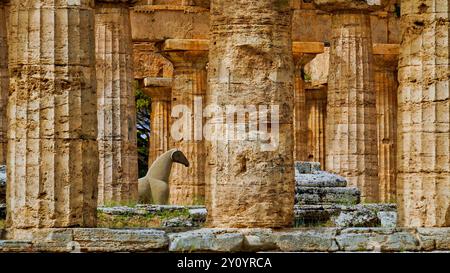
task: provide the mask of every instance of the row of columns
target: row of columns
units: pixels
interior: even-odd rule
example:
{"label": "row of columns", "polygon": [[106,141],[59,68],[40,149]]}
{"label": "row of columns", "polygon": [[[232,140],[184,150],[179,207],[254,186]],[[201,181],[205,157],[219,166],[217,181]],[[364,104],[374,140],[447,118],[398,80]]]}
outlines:
{"label": "row of columns", "polygon": [[[95,37],[94,20],[94,0],[50,2],[12,0],[10,9],[9,60],[10,84],[8,106],[8,226],[15,228],[94,226],[96,221],[98,171],[97,108]],[[206,186],[209,225],[221,227],[278,227],[291,225],[293,213],[293,124],[294,74],[291,43],[291,10],[283,1],[276,5],[270,0],[241,3],[211,0],[211,36],[209,66],[209,101],[221,106],[247,104],[250,100],[256,105],[280,105],[279,121],[261,121],[271,128],[279,126],[279,145],[268,151],[261,148],[266,142],[261,139],[212,141],[207,155],[211,170],[211,181]],[[448,67],[448,5],[437,5],[436,0],[402,1],[402,24],[403,32],[399,71],[399,105],[398,186],[400,226],[448,226],[450,222],[449,118]],[[362,0],[350,8],[341,9],[342,1],[333,12],[330,81],[327,106],[327,168],[347,175],[352,185],[360,186],[366,200],[379,198],[377,163],[376,126],[376,100],[370,34],[367,17],[370,10]],[[181,71],[175,77],[181,92],[192,95],[205,92],[203,68],[191,67],[182,59]],[[115,84],[128,86],[127,49],[108,52],[103,55],[116,60],[104,66],[118,67],[112,80]],[[121,141],[119,151],[130,143],[130,131],[115,130],[105,141]],[[121,117],[126,116],[131,104],[119,95],[120,104],[112,100],[108,107],[120,107]],[[328,1],[315,1],[326,10],[333,6]],[[110,42],[118,49],[121,42],[111,37]],[[120,89],[102,87],[103,92],[116,92]],[[117,6],[121,1],[108,2],[105,7]],[[192,145],[186,147],[188,152],[200,149]]]}
{"label": "row of columns", "polygon": [[[113,202],[129,202],[137,199],[137,167],[135,113],[131,51],[131,30],[128,5],[134,1],[95,1],[87,0],[50,3],[34,0],[24,2],[19,0],[10,2],[9,64],[10,82],[8,105],[8,199],[8,225],[15,228],[48,227],[96,226],[96,203],[101,205]],[[4,25],[0,29],[1,49],[6,48]],[[3,66],[1,66],[2,98],[5,94]],[[6,22],[2,4],[1,23]]]}

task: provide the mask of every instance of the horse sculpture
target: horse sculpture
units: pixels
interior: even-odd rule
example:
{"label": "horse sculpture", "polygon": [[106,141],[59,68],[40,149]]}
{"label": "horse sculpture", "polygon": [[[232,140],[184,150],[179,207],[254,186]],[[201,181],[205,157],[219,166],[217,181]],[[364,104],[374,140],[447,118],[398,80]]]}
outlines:
{"label": "horse sculpture", "polygon": [[172,149],[159,156],[150,167],[145,177],[138,179],[139,202],[147,204],[168,204],[169,196],[169,179],[173,162],[182,164],[186,167],[189,167],[189,162],[183,153],[177,149]]}

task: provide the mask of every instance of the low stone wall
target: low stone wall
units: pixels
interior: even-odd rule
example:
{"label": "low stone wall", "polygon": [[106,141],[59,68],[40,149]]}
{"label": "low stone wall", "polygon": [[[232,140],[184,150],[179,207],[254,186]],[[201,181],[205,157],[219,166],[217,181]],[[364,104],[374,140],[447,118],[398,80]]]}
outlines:
{"label": "low stone wall", "polygon": [[173,232],[163,229],[44,229],[32,231],[18,231],[6,233],[0,229],[0,235],[9,238],[21,238],[21,240],[0,240],[0,252],[164,252],[262,252],[266,251],[281,252],[396,252],[441,251],[450,251],[450,228],[423,228],[411,229],[389,228],[302,228],[298,229],[275,230],[267,229],[200,229],[183,232]]}
{"label": "low stone wall", "polygon": [[[158,228],[162,227],[167,228],[198,228],[203,227],[207,216],[207,209],[203,206],[187,206],[165,205],[138,205],[134,207],[121,206],[115,207],[99,207],[99,227],[108,228]],[[397,218],[396,204],[370,204],[344,205],[334,204],[332,205],[296,205],[294,209],[295,214],[294,227],[395,227]],[[0,220],[6,218],[6,206],[0,203]],[[153,223],[149,219],[155,216],[162,218],[158,224]],[[122,225],[115,225],[119,220],[132,225],[120,226]],[[107,223],[102,222],[106,215],[111,216]],[[133,218],[141,221],[133,222]],[[114,225],[110,225],[113,221]]]}

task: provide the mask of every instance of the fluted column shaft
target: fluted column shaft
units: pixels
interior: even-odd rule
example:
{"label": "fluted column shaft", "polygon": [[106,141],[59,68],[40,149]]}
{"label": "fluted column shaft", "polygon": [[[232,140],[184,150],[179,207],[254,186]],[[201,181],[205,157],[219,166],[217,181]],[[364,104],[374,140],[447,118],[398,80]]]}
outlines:
{"label": "fluted column shaft", "polygon": [[378,152],[378,165],[380,201],[386,203],[391,202],[395,202],[396,198],[396,154],[397,138],[396,134],[397,130],[397,90],[398,86],[397,79],[397,73],[398,55],[374,55],[375,65],[375,85],[376,93]]}
{"label": "fluted column shaft", "polygon": [[[279,133],[270,141],[279,141],[270,149],[262,148],[269,142],[262,139],[249,137],[242,140],[237,138],[215,140],[211,142],[210,160],[211,172],[207,205],[208,209],[208,222],[211,227],[278,227],[292,225],[294,198],[293,135],[294,67],[293,63],[291,34],[292,22],[292,14],[287,1],[258,0],[244,1],[230,1],[212,0],[211,5],[211,30],[209,74],[210,101],[225,110],[225,105],[238,106],[279,106],[278,120],[273,121],[269,118],[265,122],[259,114],[259,121],[271,128],[279,127]],[[218,115],[217,120],[224,115]]]}
{"label": "fluted column shaft", "polygon": [[92,227],[96,223],[98,159],[95,74],[94,2],[90,0],[66,1],[12,0],[10,8],[10,32],[9,55],[10,84],[8,108],[8,144],[7,161],[8,167],[7,212],[7,223],[9,227],[17,228],[70,227]]}
{"label": "fluted column shaft", "polygon": [[151,133],[149,143],[149,166],[161,155],[170,149],[170,130],[171,108],[171,88],[163,87],[144,87],[144,93],[151,97],[151,120],[150,118]]}
{"label": "fluted column shaft", "polygon": [[138,172],[137,168],[136,117],[135,97],[133,85],[133,66],[130,15],[128,5],[130,1],[96,1],[96,49],[98,116],[98,133],[100,168],[98,180],[99,190],[98,201],[99,205],[133,202],[137,200],[137,186]]}
{"label": "fluted column shaft", "polygon": [[325,147],[326,149],[325,142],[326,144],[325,137],[326,114],[327,96],[327,88],[322,88],[317,90],[308,90],[306,93],[306,98],[307,126],[308,130],[307,135],[307,151],[308,161],[320,162],[322,169],[326,169],[325,158]]}
{"label": "fluted column shaft", "polygon": [[[180,164],[174,164],[169,184],[170,188],[170,203],[180,205],[204,204],[205,194],[205,176],[206,156],[205,145],[202,132],[202,108],[205,103],[207,74],[206,71],[206,64],[208,60],[208,53],[204,51],[175,51],[165,53],[168,58],[173,64],[174,69],[172,89],[172,108],[179,106],[185,106],[189,111],[183,114],[188,116],[190,127],[186,128],[189,136],[180,140],[171,139],[171,148],[179,148],[185,155],[191,164],[188,168]],[[180,117],[172,115],[171,124]],[[201,102],[196,107],[196,100]]]}
{"label": "fluted column shaft", "polygon": [[9,18],[8,13],[8,9],[7,5],[5,1],[0,1],[0,165],[6,165],[7,129],[6,110],[8,98],[9,83],[8,60],[8,51],[7,28],[7,22]]}
{"label": "fluted column shaft", "polygon": [[450,226],[450,131],[449,52],[449,2],[434,0],[402,0],[401,5],[401,19],[402,39],[399,62],[398,125],[398,161],[397,194],[400,226],[415,227],[419,226],[432,227]]}
{"label": "fluted column shaft", "polygon": [[328,85],[326,139],[327,137],[326,158],[327,170],[341,175],[347,178],[350,186],[357,187],[361,190],[362,200],[369,201],[377,201],[379,197],[378,189],[377,162],[376,125],[376,101],[374,83],[371,30],[369,13],[365,11],[347,11],[335,11],[332,16],[332,32],[330,54],[330,65]]}
{"label": "fluted column shaft", "polygon": [[308,130],[307,125],[306,98],[304,86],[304,81],[302,73],[304,67],[309,61],[313,59],[315,55],[309,54],[294,54],[295,73],[294,82],[294,110],[293,114],[294,124],[294,161],[308,161],[307,150],[307,134]]}

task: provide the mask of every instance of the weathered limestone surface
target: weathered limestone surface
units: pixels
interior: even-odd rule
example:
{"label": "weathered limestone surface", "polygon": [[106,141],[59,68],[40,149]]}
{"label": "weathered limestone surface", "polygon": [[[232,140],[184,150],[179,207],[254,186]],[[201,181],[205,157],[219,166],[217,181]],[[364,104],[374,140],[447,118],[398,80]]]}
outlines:
{"label": "weathered limestone surface", "polygon": [[397,126],[397,90],[398,86],[397,79],[397,73],[398,55],[389,54],[391,55],[374,55],[375,67],[375,86],[376,94],[378,151],[378,167],[380,202],[395,202],[396,198],[396,166]]}
{"label": "weathered limestone surface", "polygon": [[8,107],[8,147],[7,162],[8,182],[7,203],[8,213],[7,224],[13,228],[19,228],[92,226],[96,225],[98,158],[96,100],[94,9],[94,0],[44,2],[36,0],[12,0],[10,10],[9,70],[11,74]]}
{"label": "weathered limestone surface", "polygon": [[293,68],[291,33],[291,11],[286,0],[275,3],[269,0],[257,1],[225,1],[213,0],[211,4],[211,33],[209,73],[210,92],[209,101],[221,107],[228,105],[252,105],[279,106],[279,121],[272,123],[267,120],[261,122],[273,128],[279,126],[278,141],[270,151],[262,149],[267,142],[260,139],[254,140],[250,138],[243,140],[222,140],[212,141],[209,153],[211,168],[211,178],[208,196],[209,225],[217,227],[276,227],[292,225],[294,198],[293,141]]}
{"label": "weathered limestone surface", "polygon": [[8,96],[9,83],[8,60],[8,51],[7,28],[7,21],[9,20],[8,11],[7,1],[2,0],[0,3],[0,165],[6,165],[6,158],[7,136],[7,126],[6,111]]}
{"label": "weathered limestone surface", "polygon": [[295,226],[305,226],[316,227],[322,225],[344,227],[396,227],[397,215],[395,204],[361,204],[353,205],[331,204],[297,205],[294,207],[295,213]]}
{"label": "weathered limestone surface", "polygon": [[[148,252],[152,251],[157,252],[168,248],[168,238],[165,231],[152,229],[143,229],[139,230],[133,229],[120,229],[88,228],[80,229],[76,228],[72,229],[45,229],[17,230],[6,232],[6,241],[0,241],[0,252],[60,252],[65,253],[70,252],[74,253],[85,252]],[[13,240],[10,238],[18,238]]]}
{"label": "weathered limestone surface", "polygon": [[170,131],[171,109],[171,86],[166,87],[154,85],[152,86],[147,86],[143,88],[143,92],[151,98],[151,116],[150,118],[151,134],[149,142],[149,156],[148,160],[149,166],[161,155],[169,150],[170,150]]}
{"label": "weathered limestone surface", "polygon": [[196,5],[181,5],[179,1],[163,0],[155,5],[136,5],[132,10],[131,17],[133,36],[133,40],[140,41],[159,41],[172,38],[199,39],[207,39],[209,34],[209,9],[198,6],[198,1],[194,1]]}
{"label": "weathered limestone surface", "polygon": [[303,75],[302,75],[304,67],[309,61],[313,59],[315,55],[309,54],[298,54],[294,54],[295,75],[294,88],[294,111],[293,115],[294,123],[293,127],[294,131],[294,161],[307,161],[307,123],[306,100],[306,96],[305,92]]}
{"label": "weathered limestone surface", "polygon": [[326,169],[326,147],[325,143],[326,131],[326,117],[327,113],[326,109],[327,101],[327,90],[325,86],[324,88],[307,90],[306,93],[307,122],[307,149],[308,161],[320,162],[324,169]]}
{"label": "weathered limestone surface", "polygon": [[295,162],[295,178],[296,182],[295,195],[295,204],[313,204],[317,205],[322,204],[358,204],[360,200],[360,191],[356,188],[347,187],[347,181],[342,177],[338,175],[326,172],[321,170],[319,162]]}
{"label": "weathered limestone surface", "polygon": [[133,67],[131,31],[129,9],[128,5],[134,1],[96,1],[96,49],[98,130],[99,155],[100,161],[98,181],[98,205],[114,202],[128,202],[137,200],[137,181],[138,177],[137,162],[136,131],[136,112],[133,83]]}
{"label": "weathered limestone surface", "polygon": [[[171,148],[178,148],[183,152],[191,164],[188,168],[179,164],[173,166],[170,182],[170,204],[189,205],[204,203],[205,195],[205,183],[206,151],[203,136],[202,123],[203,119],[201,110],[202,111],[205,100],[207,85],[206,78],[207,74],[206,69],[206,64],[208,60],[208,55],[207,51],[201,50],[191,50],[187,51],[168,51],[163,54],[172,62],[174,69],[172,89],[172,100],[171,104],[172,108],[183,106],[187,107],[186,111],[178,116],[172,111],[171,126],[177,121],[184,120],[185,116],[188,126],[182,128],[184,136],[181,140],[175,140],[171,134]],[[195,109],[196,101],[200,101],[199,108]]]}
{"label": "weathered limestone surface", "polygon": [[326,169],[331,172],[337,173],[347,178],[351,186],[358,187],[361,191],[363,201],[379,201],[377,158],[377,143],[373,139],[376,134],[376,100],[375,96],[371,29],[369,12],[380,8],[381,1],[376,1],[313,0],[319,8],[332,12],[330,60],[329,80],[328,84],[326,137],[327,141],[326,155]]}
{"label": "weathered limestone surface", "polygon": [[449,63],[449,1],[429,0],[413,0],[411,1],[402,1],[402,16],[401,20],[402,34],[399,62],[399,80],[400,84],[398,96],[398,159],[397,194],[399,206],[399,225],[404,226],[416,226],[435,227],[450,226],[450,109],[449,80],[450,76]]}
{"label": "weathered limestone surface", "polygon": [[172,78],[173,72],[173,67],[169,60],[168,60],[159,53],[155,53],[156,49],[154,43],[148,42],[134,42],[133,46],[134,70],[134,78],[139,80],[148,77],[159,77]]}

